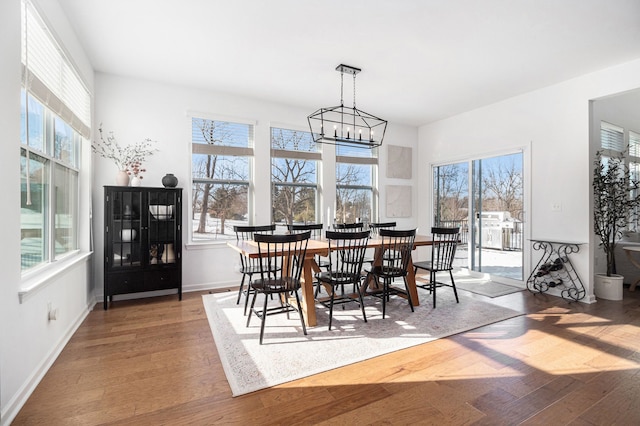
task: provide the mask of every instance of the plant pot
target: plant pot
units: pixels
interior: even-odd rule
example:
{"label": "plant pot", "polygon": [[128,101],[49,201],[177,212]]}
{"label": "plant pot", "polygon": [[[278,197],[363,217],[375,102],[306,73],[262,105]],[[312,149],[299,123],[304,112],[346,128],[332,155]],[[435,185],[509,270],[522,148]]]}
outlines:
{"label": "plant pot", "polygon": [[130,185],[134,187],[140,187],[142,183],[140,178],[137,176],[133,176],[131,179]]}
{"label": "plant pot", "polygon": [[621,275],[612,274],[612,276],[608,276],[603,273],[601,274],[595,274],[594,289],[595,296],[600,299],[618,301],[623,299],[623,283],[624,277]]}

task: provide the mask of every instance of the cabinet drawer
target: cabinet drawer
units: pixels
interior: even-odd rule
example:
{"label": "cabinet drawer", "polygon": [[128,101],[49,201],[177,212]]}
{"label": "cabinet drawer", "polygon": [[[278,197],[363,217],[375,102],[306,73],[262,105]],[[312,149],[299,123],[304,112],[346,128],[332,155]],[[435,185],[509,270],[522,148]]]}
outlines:
{"label": "cabinet drawer", "polygon": [[179,288],[181,285],[181,271],[176,268],[165,269],[160,269],[146,272],[145,277],[145,287],[148,289],[158,290],[163,289]]}
{"label": "cabinet drawer", "polygon": [[132,272],[128,273],[112,273],[107,275],[105,292],[108,296],[120,294],[126,294],[140,291],[139,288],[144,284],[144,274],[141,272]]}

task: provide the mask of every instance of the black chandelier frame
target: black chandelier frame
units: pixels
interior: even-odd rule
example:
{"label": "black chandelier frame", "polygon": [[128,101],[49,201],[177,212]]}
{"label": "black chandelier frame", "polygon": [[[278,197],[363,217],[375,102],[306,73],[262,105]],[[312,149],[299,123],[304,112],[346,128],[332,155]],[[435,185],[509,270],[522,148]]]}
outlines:
{"label": "black chandelier frame", "polygon": [[[387,121],[357,108],[356,101],[355,78],[361,69],[340,63],[335,69],[341,73],[341,100],[340,105],[331,107],[321,108],[308,116],[309,127],[313,138],[316,143],[321,143],[353,147],[373,149],[382,145],[387,125]],[[344,90],[344,73],[353,74],[353,107],[345,107],[343,98]]]}

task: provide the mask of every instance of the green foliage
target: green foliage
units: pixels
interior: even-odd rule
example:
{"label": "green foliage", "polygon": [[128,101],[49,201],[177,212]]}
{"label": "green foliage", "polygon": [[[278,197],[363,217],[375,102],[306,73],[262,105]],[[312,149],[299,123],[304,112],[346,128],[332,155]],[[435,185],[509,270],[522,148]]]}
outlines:
{"label": "green foliage", "polygon": [[631,196],[639,188],[639,183],[631,178],[628,165],[625,161],[625,153],[621,153],[613,157],[604,157],[602,151],[597,151],[594,163],[593,186],[594,210],[594,230],[607,257],[607,277],[616,274],[616,268],[614,252],[617,242],[630,222],[635,220],[640,202],[640,198]]}

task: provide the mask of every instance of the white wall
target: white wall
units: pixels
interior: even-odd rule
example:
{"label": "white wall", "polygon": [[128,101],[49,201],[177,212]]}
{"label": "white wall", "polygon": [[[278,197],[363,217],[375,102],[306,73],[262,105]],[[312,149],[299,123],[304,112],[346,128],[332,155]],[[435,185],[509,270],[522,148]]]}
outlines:
{"label": "white wall", "polygon": [[[0,97],[0,115],[2,119],[3,142],[0,146],[0,175],[5,188],[3,192],[2,235],[2,283],[0,287],[0,372],[0,424],[9,424],[93,304],[94,298],[89,276],[90,270],[87,258],[71,266],[62,261],[58,262],[62,270],[55,274],[40,275],[42,282],[38,290],[31,293],[21,303],[18,294],[27,282],[21,278],[20,257],[20,171],[18,153],[20,134],[20,1],[0,1],[0,56],[1,60]],[[91,88],[93,72],[85,55],[79,48],[68,23],[55,1],[36,2],[48,23],[73,57],[87,83]],[[89,249],[89,199],[85,197],[80,200],[81,217],[78,232],[85,257]],[[59,310],[58,321],[47,321],[47,302]],[[91,183],[89,167],[80,177],[86,194]],[[90,162],[89,152],[84,150],[82,160]]]}
{"label": "white wall", "polygon": [[[579,275],[587,288],[586,301],[593,301],[592,281],[593,271],[593,236],[591,231],[590,206],[592,158],[590,152],[590,100],[640,87],[640,59],[632,62],[587,75],[553,86],[529,93],[424,126],[419,129],[419,187],[431,188],[431,164],[491,153],[510,148],[530,145],[530,176],[528,189],[531,202],[529,211],[525,213],[531,229],[531,237],[580,242],[585,243],[573,260]],[[422,198],[419,205],[420,214],[418,220],[420,227],[431,227],[431,199]],[[562,211],[552,211],[551,204],[561,202]]]}
{"label": "white wall", "polygon": [[[255,211],[252,223],[259,224],[270,223],[270,124],[287,125],[303,129],[307,128],[306,118],[310,111],[267,102],[185,87],[173,86],[107,74],[96,74],[96,123],[103,123],[105,130],[113,131],[120,143],[129,143],[145,138],[156,140],[159,151],[149,158],[143,183],[147,186],[161,186],[161,179],[167,172],[175,174],[185,192],[183,217],[188,218],[190,163],[191,127],[187,111],[196,111],[212,117],[255,121]],[[222,243],[203,246],[189,245],[183,249],[183,291],[238,285],[241,277],[233,267],[239,263],[238,255]],[[94,200],[96,253],[94,264],[98,282],[103,274],[102,257],[103,185],[113,185],[116,167],[108,160],[96,156],[93,195]],[[380,189],[390,182],[416,186],[417,172],[412,180],[386,179],[386,144],[410,146],[416,152],[417,128],[389,124],[380,156]],[[331,159],[326,161],[325,174],[321,180],[325,186],[323,206],[320,211],[325,212],[327,206],[333,206],[335,181]],[[413,217],[398,219],[400,226],[417,226],[417,204],[413,203]],[[188,232],[185,219],[184,242],[188,242]],[[385,209],[380,207],[381,220],[386,220]],[[326,156],[331,157],[332,147],[328,146]],[[412,169],[417,171],[417,156]],[[102,294],[102,289],[97,289],[97,294]],[[414,188],[414,198],[418,195]]]}

